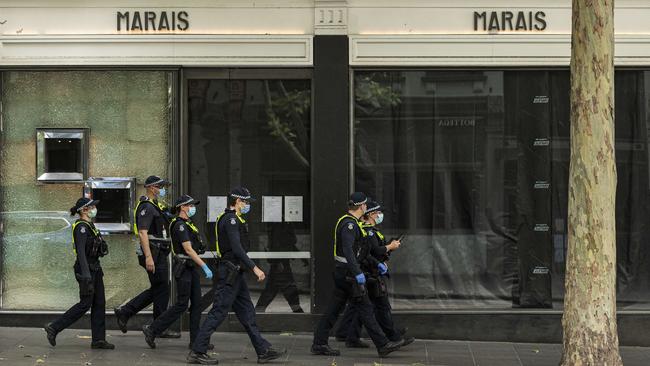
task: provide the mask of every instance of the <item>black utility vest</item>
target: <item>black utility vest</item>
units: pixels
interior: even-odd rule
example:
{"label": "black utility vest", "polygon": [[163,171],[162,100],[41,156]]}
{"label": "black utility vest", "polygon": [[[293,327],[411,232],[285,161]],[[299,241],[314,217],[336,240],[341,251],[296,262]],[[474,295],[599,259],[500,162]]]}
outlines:
{"label": "black utility vest", "polygon": [[237,215],[234,211],[228,210],[217,218],[217,221],[215,226],[216,236],[216,247],[217,255],[227,260],[234,261],[235,259],[230,241],[225,230],[226,225],[231,225],[231,221],[234,220],[238,227],[240,238],[240,243],[245,252],[249,251],[251,246],[250,241],[250,235],[248,225],[246,221],[242,217]]}
{"label": "black utility vest", "polygon": [[175,235],[174,234],[175,226],[183,222],[189,230],[189,235],[193,251],[194,250],[198,255],[205,253],[205,247],[202,241],[198,228],[192,222],[179,217],[175,217],[171,222],[169,228],[169,234],[171,238],[172,242],[172,253],[176,254],[187,255],[183,247],[181,242],[175,242],[174,239]]}

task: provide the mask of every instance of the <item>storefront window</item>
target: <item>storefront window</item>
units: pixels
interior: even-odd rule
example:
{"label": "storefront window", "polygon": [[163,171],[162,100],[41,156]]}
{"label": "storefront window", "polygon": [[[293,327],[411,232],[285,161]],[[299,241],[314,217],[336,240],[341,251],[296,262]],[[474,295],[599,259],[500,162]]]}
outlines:
{"label": "storefront window", "polygon": [[[49,184],[37,183],[36,129],[89,129],[88,175],[94,177],[136,177],[141,195],[143,180],[150,174],[168,175],[170,111],[168,73],[156,71],[83,71],[33,72],[11,71],[2,73],[3,130],[0,137],[0,239],[2,254],[2,286],[1,303],[3,309],[30,310],[64,310],[78,300],[78,288],[72,269],[74,261],[71,239],[71,225],[75,220],[67,211],[82,194],[83,182]],[[147,287],[148,282],[134,254],[135,238],[128,234],[106,236],[111,252],[102,261],[108,308],[118,305]],[[67,171],[78,166],[56,160],[55,170]],[[77,156],[60,155],[63,159],[74,158],[77,165]],[[53,146],[54,153],[60,147]]]}
{"label": "storefront window", "polygon": [[[354,164],[355,189],[364,191],[384,204],[387,215],[383,227],[388,237],[408,233],[403,246],[391,258],[391,294],[394,307],[398,309],[459,308],[562,308],[566,248],[566,220],[569,150],[569,71],[498,71],[424,71],[406,71],[357,71],[354,80]],[[616,77],[616,141],[619,176],[617,205],[618,289],[619,307],[648,307],[650,303],[650,276],[641,264],[650,253],[642,244],[646,236],[644,220],[649,190],[647,129],[650,118],[649,76],[646,72],[618,71]]]}
{"label": "storefront window", "polygon": [[310,212],[310,164],[311,84],[309,79],[189,79],[187,81],[189,138],[189,186],[191,196],[208,203],[197,214],[197,223],[207,223],[204,227],[210,246],[214,250],[214,220],[225,208],[225,197],[232,187],[240,185],[247,187],[257,199],[252,205],[251,212],[246,216],[251,234],[251,255],[255,261],[267,274],[267,280],[260,284],[248,277],[254,304],[258,312],[291,312],[310,311],[310,265],[309,254],[311,247]]}

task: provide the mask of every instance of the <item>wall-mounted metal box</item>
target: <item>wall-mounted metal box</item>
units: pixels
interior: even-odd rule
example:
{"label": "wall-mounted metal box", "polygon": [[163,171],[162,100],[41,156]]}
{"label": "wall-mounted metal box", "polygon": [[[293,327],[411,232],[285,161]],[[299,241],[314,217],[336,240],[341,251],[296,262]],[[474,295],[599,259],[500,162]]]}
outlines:
{"label": "wall-mounted metal box", "polygon": [[84,196],[94,199],[99,200],[98,211],[95,221],[97,227],[100,231],[110,233],[131,233],[133,224],[133,211],[136,200],[136,179],[132,177],[91,177],[85,182],[84,191]]}
{"label": "wall-mounted metal box", "polygon": [[83,182],[88,175],[89,128],[38,128],[36,131],[36,173],[37,181],[45,183],[68,182]]}

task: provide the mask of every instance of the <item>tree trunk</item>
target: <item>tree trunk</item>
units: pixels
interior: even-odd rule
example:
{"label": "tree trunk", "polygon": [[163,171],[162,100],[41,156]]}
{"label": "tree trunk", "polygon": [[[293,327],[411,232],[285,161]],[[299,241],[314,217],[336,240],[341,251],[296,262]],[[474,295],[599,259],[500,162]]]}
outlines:
{"label": "tree trunk", "polygon": [[572,22],[571,85],[571,152],[569,186],[568,229],[569,237],[565,286],[564,313],[562,321],[564,335],[561,365],[623,365],[618,350],[616,314],[616,251],[615,218],[616,172],[614,142],[614,0],[573,0]]}

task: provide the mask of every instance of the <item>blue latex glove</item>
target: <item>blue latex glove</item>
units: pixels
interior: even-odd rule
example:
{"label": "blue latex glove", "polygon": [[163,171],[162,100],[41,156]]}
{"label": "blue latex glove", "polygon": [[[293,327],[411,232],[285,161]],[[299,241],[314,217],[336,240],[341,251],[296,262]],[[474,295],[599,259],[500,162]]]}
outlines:
{"label": "blue latex glove", "polygon": [[366,280],[365,275],[362,273],[361,273],[357,275],[356,274],[355,278],[358,284],[365,284]]}
{"label": "blue latex glove", "polygon": [[378,262],[378,267],[380,275],[384,275],[388,272],[388,268],[386,264],[381,262],[379,264]]}
{"label": "blue latex glove", "polygon": [[201,268],[202,268],[204,272],[207,279],[211,279],[213,278],[213,274],[211,270],[209,268],[207,264],[203,264]]}

